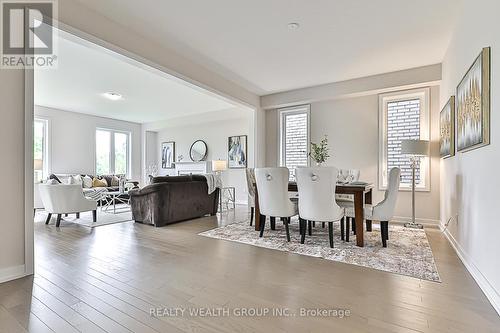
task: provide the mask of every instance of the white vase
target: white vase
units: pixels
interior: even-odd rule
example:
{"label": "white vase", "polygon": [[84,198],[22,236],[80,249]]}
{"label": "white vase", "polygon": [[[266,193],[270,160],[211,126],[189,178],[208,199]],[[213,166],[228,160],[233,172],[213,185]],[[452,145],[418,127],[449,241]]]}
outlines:
{"label": "white vase", "polygon": [[316,166],[319,167],[323,166],[322,165],[322,163],[320,162],[316,162]]}

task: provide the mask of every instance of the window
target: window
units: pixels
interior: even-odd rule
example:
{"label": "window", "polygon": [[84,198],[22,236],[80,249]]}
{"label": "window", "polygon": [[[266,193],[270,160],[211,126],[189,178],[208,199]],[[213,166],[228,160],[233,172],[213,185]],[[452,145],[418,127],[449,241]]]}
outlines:
{"label": "window", "polygon": [[43,119],[35,118],[34,123],[34,180],[37,184],[48,176],[48,172],[49,167],[48,162],[48,120]]}
{"label": "window", "polygon": [[301,106],[279,109],[280,125],[280,165],[288,167],[290,171],[290,179],[295,181],[295,168],[301,166],[309,166],[309,157],[308,159],[310,136],[309,126],[310,110],[310,105],[305,105]]}
{"label": "window", "polygon": [[121,174],[129,176],[130,170],[129,166],[130,154],[130,133],[128,132],[119,131],[104,129],[96,129],[96,174],[99,175],[114,174],[121,175]]}
{"label": "window", "polygon": [[[380,103],[380,148],[379,171],[379,189],[386,189],[389,170],[394,167],[399,167],[401,170],[401,178],[400,189],[411,189],[412,177],[412,172],[410,159],[407,155],[401,154],[401,141],[407,139],[418,139],[429,140],[429,88],[380,95],[379,99]],[[416,189],[421,191],[430,189],[429,167],[429,157],[421,158],[416,170]]]}

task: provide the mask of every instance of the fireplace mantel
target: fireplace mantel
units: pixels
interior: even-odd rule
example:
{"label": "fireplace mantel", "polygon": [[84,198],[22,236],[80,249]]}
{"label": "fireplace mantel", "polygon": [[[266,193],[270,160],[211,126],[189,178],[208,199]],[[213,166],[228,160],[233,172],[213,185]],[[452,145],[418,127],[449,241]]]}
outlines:
{"label": "fireplace mantel", "polygon": [[174,163],[175,167],[175,171],[176,175],[202,174],[212,173],[211,172],[211,161],[205,161],[195,162],[188,161],[184,162],[176,162]]}

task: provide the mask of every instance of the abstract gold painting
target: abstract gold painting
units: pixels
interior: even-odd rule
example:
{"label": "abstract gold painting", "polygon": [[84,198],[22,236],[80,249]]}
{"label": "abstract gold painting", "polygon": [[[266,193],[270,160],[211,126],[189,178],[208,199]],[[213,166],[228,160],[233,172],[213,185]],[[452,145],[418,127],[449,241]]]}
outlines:
{"label": "abstract gold painting", "polygon": [[440,157],[445,158],[450,157],[455,155],[455,96],[451,96],[447,103],[440,113]]}
{"label": "abstract gold painting", "polygon": [[481,53],[476,59],[463,78],[457,87],[457,95],[456,99],[457,113],[457,147],[458,151],[465,151],[477,148],[489,144],[490,140],[490,48],[483,48]]}

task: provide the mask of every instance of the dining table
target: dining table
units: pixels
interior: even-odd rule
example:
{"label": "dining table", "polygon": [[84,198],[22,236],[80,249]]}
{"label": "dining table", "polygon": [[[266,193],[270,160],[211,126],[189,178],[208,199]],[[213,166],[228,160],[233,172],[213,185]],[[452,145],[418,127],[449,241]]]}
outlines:
{"label": "dining table", "polygon": [[[374,187],[372,183],[358,183],[354,184],[337,184],[335,190],[335,194],[345,194],[352,195],[354,200],[355,223],[356,237],[356,245],[360,247],[364,247],[364,204],[372,204],[372,191]],[[255,191],[255,229],[256,231],[260,230],[260,214],[258,194],[258,189],[255,183],[254,185]],[[291,181],[288,184],[288,192],[298,192],[297,182]],[[367,231],[372,231],[372,220],[366,220],[366,227]]]}

